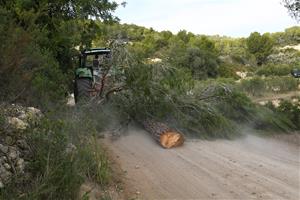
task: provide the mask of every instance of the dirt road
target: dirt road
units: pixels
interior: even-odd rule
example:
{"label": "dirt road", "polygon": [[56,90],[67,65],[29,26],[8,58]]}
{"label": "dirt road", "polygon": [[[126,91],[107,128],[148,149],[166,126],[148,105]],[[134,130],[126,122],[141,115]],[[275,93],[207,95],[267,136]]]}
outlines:
{"label": "dirt road", "polygon": [[299,146],[289,144],[270,139],[265,139],[254,136],[248,136],[242,139],[231,141],[224,140],[210,141],[193,140],[187,141],[183,147],[167,150],[161,148],[152,140],[146,132],[138,129],[130,129],[128,136],[123,136],[109,144],[111,150],[115,158],[120,165],[125,174],[125,184],[134,191],[136,191],[136,199],[292,199],[296,200],[300,199],[300,163]]}

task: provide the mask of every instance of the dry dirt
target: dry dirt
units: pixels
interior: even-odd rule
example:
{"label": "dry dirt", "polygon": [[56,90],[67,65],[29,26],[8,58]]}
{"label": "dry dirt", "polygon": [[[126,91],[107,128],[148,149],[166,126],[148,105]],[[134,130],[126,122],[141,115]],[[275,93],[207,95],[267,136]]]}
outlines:
{"label": "dry dirt", "polygon": [[127,135],[113,141],[106,142],[108,147],[117,163],[119,163],[124,173],[124,179],[126,188],[131,188],[128,199],[222,199],[291,199],[296,200],[300,199],[300,147],[296,145],[285,142],[278,141],[278,139],[265,139],[250,135],[244,138],[233,141],[223,140],[210,141],[196,140],[189,140],[185,142],[184,146],[178,148],[166,150],[157,145],[151,137],[145,131],[131,127]]}

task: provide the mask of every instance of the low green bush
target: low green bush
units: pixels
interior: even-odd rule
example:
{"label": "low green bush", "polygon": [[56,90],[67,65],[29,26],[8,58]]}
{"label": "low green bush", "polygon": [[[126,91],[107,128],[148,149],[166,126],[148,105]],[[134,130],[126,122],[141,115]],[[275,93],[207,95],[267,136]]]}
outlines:
{"label": "low green bush", "polygon": [[263,95],[263,94],[266,90],[266,85],[265,80],[259,77],[254,77],[250,79],[246,79],[242,80],[239,86],[243,92],[247,92],[246,93],[251,95],[252,96],[259,96]]}
{"label": "low green bush", "polygon": [[266,107],[261,106],[257,106],[255,110],[255,115],[253,115],[252,122],[249,124],[252,126],[256,129],[259,130],[267,131],[271,131],[274,133],[285,133],[290,132],[290,131],[295,129],[295,127],[291,120],[285,116],[284,115],[280,115],[272,110]]}
{"label": "low green bush", "polygon": [[218,69],[218,73],[220,77],[227,78],[239,79],[239,77],[236,73],[238,67],[234,66],[230,64],[226,64],[224,63],[220,65]]}
{"label": "low green bush", "polygon": [[280,65],[268,64],[270,65],[265,65],[258,68],[258,69],[255,73],[256,75],[263,76],[284,76],[289,75],[293,67],[289,65],[283,65],[285,64]]}
{"label": "low green bush", "polygon": [[262,96],[266,93],[277,93],[288,92],[297,90],[298,86],[298,80],[292,77],[288,76],[284,76],[280,77],[281,76],[275,76],[263,78],[258,76],[256,76],[250,79],[245,79],[240,82],[240,84],[238,84],[238,88],[242,91],[252,96]]}
{"label": "low green bush", "polygon": [[267,92],[278,92],[276,93],[285,92],[293,91],[297,90],[298,86],[298,80],[293,77],[285,76],[283,77],[269,77],[265,79],[266,84]]}
{"label": "low green bush", "polygon": [[286,100],[282,102],[281,102],[280,106],[277,108],[277,112],[278,112],[283,115],[284,115],[291,120],[297,129],[300,130],[300,103],[299,101],[295,102],[291,102],[291,101]]}

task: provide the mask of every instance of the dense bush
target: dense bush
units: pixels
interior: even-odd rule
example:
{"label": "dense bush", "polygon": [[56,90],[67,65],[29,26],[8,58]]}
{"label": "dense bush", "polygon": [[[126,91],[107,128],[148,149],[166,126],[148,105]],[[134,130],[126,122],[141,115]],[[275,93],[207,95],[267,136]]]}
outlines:
{"label": "dense bush", "polygon": [[280,103],[279,107],[274,107],[272,103],[267,103],[269,104],[265,105],[274,111],[279,115],[285,116],[287,118],[293,123],[297,130],[300,130],[300,105],[299,98],[294,100],[297,100],[295,101],[285,100]]}
{"label": "dense bush", "polygon": [[[40,39],[43,35],[46,37],[43,32],[36,30],[34,34],[24,30],[16,25],[12,18],[6,17],[8,21],[4,21],[0,25],[0,34],[3,39],[2,45],[0,48],[0,55],[1,59],[0,66],[0,87],[1,95],[0,100],[11,102],[20,101],[33,105],[43,106],[52,101],[58,101],[64,99],[66,91],[67,91],[66,82],[70,81],[68,77],[64,76],[61,70],[55,57],[46,49],[43,50],[36,42],[35,34],[38,34]],[[5,13],[0,13],[1,16]]]}
{"label": "dense bush", "polygon": [[300,127],[300,107],[299,98],[298,101],[293,103],[294,102],[287,101],[283,101],[277,109],[279,113],[284,115],[292,121],[295,126],[296,126],[299,131]]}
{"label": "dense bush", "polygon": [[263,96],[264,94],[273,93],[286,92],[293,91],[297,90],[298,86],[298,82],[295,78],[287,76],[280,77],[278,76],[263,78],[256,76],[250,79],[246,79],[242,80],[240,84],[238,84],[238,87],[243,91],[252,96]]}
{"label": "dense bush", "polygon": [[224,63],[220,64],[220,65],[218,69],[218,73],[220,77],[227,78],[239,79],[239,76],[235,73],[241,69],[241,67],[238,67],[230,64]]}
{"label": "dense bush", "polygon": [[[111,14],[118,5],[117,3],[103,0],[96,1],[74,2],[64,0],[60,1],[47,1],[40,2],[32,0],[23,1],[15,0],[9,1],[0,1],[0,38],[2,42],[0,46],[0,87],[1,95],[0,100],[12,102],[16,101],[41,107],[49,107],[49,104],[60,104],[65,98],[67,92],[72,84],[73,72],[73,57],[78,53],[75,49],[76,45],[82,48],[91,47],[92,41],[100,27],[90,18],[92,17],[108,22],[117,21],[117,18]],[[84,9],[67,9],[71,7],[75,8],[84,7]]]}
{"label": "dense bush", "polygon": [[284,76],[289,75],[293,67],[289,65],[280,65],[268,64],[270,65],[261,66],[255,73],[256,75],[263,76]]}
{"label": "dense bush", "polygon": [[293,77],[288,77],[288,76],[286,77],[272,77],[266,78],[266,83],[267,91],[272,92],[286,92],[293,91],[297,90],[298,86],[298,80]]}
{"label": "dense bush", "polygon": [[[30,146],[30,155],[26,173],[30,175],[17,177],[8,185],[3,189],[0,190],[0,199],[78,199],[79,188],[86,179],[96,182],[104,188],[110,181],[110,170],[107,158],[103,150],[97,141],[97,132],[106,127],[102,124],[109,124],[104,120],[108,118],[103,112],[93,112],[90,108],[72,110],[65,108],[60,111],[62,112],[49,113],[37,124],[26,130],[26,134],[27,142]],[[104,122],[96,125],[100,121]]]}
{"label": "dense bush", "polygon": [[261,65],[265,63],[267,59],[267,58],[272,52],[274,44],[274,42],[270,34],[266,33],[262,35],[261,34],[257,32],[254,32],[247,38],[246,43],[248,52],[254,55],[256,59],[258,65]]}
{"label": "dense bush", "polygon": [[266,90],[265,80],[259,77],[254,77],[250,79],[245,79],[241,81],[240,86],[241,90],[253,96],[259,96],[263,95]]}

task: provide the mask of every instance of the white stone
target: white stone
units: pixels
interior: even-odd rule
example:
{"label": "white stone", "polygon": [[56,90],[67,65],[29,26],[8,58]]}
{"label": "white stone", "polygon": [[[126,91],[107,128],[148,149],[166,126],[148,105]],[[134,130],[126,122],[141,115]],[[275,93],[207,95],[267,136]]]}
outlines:
{"label": "white stone", "polygon": [[245,79],[247,76],[247,72],[238,72],[240,71],[236,72],[236,76],[237,74],[241,79]]}
{"label": "white stone", "polygon": [[13,160],[17,159],[18,155],[18,152],[16,150],[12,149],[10,149],[8,156],[11,160]]}
{"label": "white stone", "polygon": [[3,145],[4,144],[0,144],[0,151],[5,154],[8,152],[8,147]]}
{"label": "white stone", "polygon": [[4,163],[3,167],[4,166],[8,171],[9,169],[10,171],[11,167],[8,163]]}
{"label": "white stone", "polygon": [[20,158],[20,160],[19,158],[17,162],[16,165],[17,163],[17,168],[19,172],[23,172],[25,167],[25,164],[24,159]]}
{"label": "white stone", "polygon": [[38,109],[33,107],[28,107],[27,110],[28,113],[35,116],[39,117],[42,116],[42,112]]}
{"label": "white stone", "polygon": [[29,125],[20,119],[15,117],[9,117],[8,119],[8,123],[14,128],[20,130],[25,130],[28,126]]}

